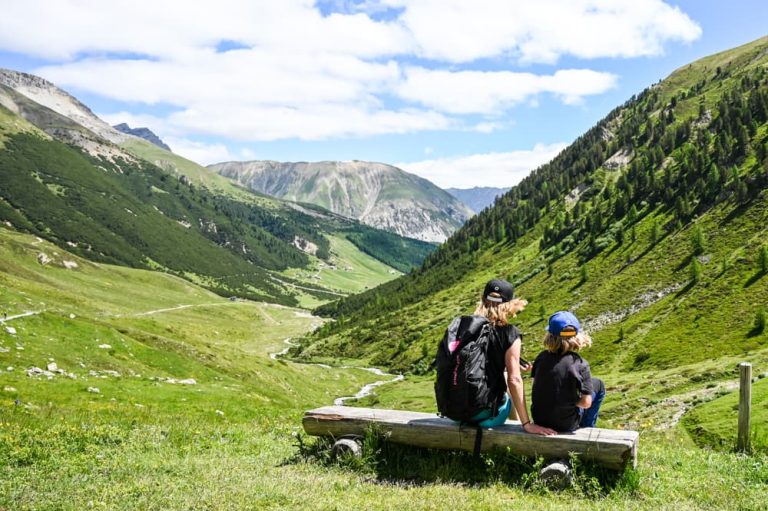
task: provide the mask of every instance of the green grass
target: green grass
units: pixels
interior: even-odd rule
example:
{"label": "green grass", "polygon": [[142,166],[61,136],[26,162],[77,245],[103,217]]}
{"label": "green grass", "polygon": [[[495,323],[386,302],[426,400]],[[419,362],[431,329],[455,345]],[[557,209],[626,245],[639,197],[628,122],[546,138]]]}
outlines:
{"label": "green grass", "polygon": [[[736,446],[737,430],[734,426],[733,417],[738,413],[739,399],[739,391],[733,391],[697,407],[684,418],[686,428],[694,434],[697,444],[704,446],[714,446],[720,449],[731,450]],[[768,452],[768,380],[761,379],[752,385],[751,432],[751,448],[755,451]],[[765,377],[766,372],[760,374]]]}
{"label": "green grass", "polygon": [[133,137],[126,140],[122,147],[127,151],[155,164],[159,167],[174,174],[186,176],[193,182],[205,187],[214,192],[225,195],[238,200],[268,208],[276,209],[281,206],[278,201],[250,191],[238,186],[232,181],[217,174],[194,162],[155,145],[145,140]]}
{"label": "green grass", "polygon": [[[300,307],[311,309],[332,299],[360,292],[396,278],[403,274],[361,251],[341,235],[329,235],[331,256],[327,262],[312,258],[307,268],[290,268],[279,274],[297,282],[299,287],[288,286],[290,291],[296,298]],[[332,294],[320,296],[300,286],[310,286],[317,289],[330,291]]]}
{"label": "green grass", "polygon": [[[5,107],[0,104],[0,150],[5,147],[5,141],[9,135],[13,135],[19,133],[34,133],[39,136],[49,138],[49,136],[22,118],[12,113]],[[0,95],[4,92],[0,87]]]}

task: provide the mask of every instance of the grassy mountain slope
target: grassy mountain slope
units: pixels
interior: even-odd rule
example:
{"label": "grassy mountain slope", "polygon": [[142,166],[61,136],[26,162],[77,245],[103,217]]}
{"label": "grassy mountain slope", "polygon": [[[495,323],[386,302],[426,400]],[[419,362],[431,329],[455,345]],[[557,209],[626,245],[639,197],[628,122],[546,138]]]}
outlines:
{"label": "grassy mountain slope", "polygon": [[[274,199],[254,190],[248,190],[238,185],[232,180],[224,177],[198,164],[160,148],[144,140],[132,138],[124,143],[122,147],[142,158],[148,160],[172,173],[185,176],[193,182],[220,194],[245,202],[277,210],[292,216],[296,210],[305,213],[317,219],[316,223],[326,234],[343,236],[359,250],[384,264],[401,272],[407,272],[421,263],[436,248],[433,244],[409,238],[404,238],[395,234],[368,226],[309,203],[299,204]],[[363,280],[362,285],[371,286],[389,279]],[[357,287],[341,289],[345,291],[359,291]],[[347,266],[348,261],[344,260],[339,262]],[[354,255],[355,260],[361,260],[360,256]],[[363,263],[375,265],[373,261]]]}
{"label": "grassy mountain slope", "polygon": [[[302,356],[321,357],[332,352],[418,373],[427,372],[436,342],[452,316],[472,311],[485,281],[499,275],[516,283],[517,294],[531,302],[518,321],[526,335],[525,356],[535,357],[546,317],[557,309],[573,309],[585,322],[596,343],[586,354],[596,373],[606,375],[611,391],[626,393],[619,413],[640,415],[646,400],[663,398],[667,383],[658,373],[685,367],[687,384],[702,386],[735,378],[733,364],[737,358],[765,363],[768,331],[755,324],[768,299],[768,255],[765,256],[768,211],[768,38],[691,64],[616,109],[550,163],[539,168],[492,207],[471,220],[412,274],[355,297],[318,308],[319,312],[338,318],[306,340]],[[658,386],[640,386],[640,381],[624,384],[627,375],[640,373]],[[713,372],[706,362],[721,361],[722,370]]]}
{"label": "grassy mountain slope", "polygon": [[0,207],[3,219],[30,232],[70,245],[78,253],[96,260],[144,268],[160,267],[181,275],[191,274],[210,279],[207,285],[216,290],[266,298],[278,297],[280,293],[266,282],[263,270],[306,264],[306,256],[287,242],[297,233],[321,243],[320,234],[308,232],[297,223],[286,225],[284,220],[180,183],[155,167],[140,161],[112,161],[94,158],[57,141],[45,140],[33,135],[12,135],[5,142],[5,149],[0,154],[4,177]]}

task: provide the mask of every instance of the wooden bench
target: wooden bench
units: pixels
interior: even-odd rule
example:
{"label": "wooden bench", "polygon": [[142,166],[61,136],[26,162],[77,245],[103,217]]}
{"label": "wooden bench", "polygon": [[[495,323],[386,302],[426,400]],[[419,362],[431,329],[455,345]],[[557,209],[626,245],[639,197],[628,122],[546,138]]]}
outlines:
{"label": "wooden bench", "polygon": [[[364,435],[369,428],[374,425],[390,442],[428,448],[474,451],[477,428],[469,426],[462,426],[448,419],[438,417],[434,414],[393,410],[349,407],[343,406],[327,406],[305,412],[303,426],[307,434],[317,436],[330,436],[336,438]],[[503,426],[483,430],[481,451],[489,451],[496,448],[509,449],[512,453],[534,457],[540,456],[546,459],[568,459],[571,453],[611,469],[622,470],[628,466],[635,468],[639,433],[635,431],[594,428],[583,428],[571,433],[564,433],[548,437],[525,433],[519,422],[508,420]]]}

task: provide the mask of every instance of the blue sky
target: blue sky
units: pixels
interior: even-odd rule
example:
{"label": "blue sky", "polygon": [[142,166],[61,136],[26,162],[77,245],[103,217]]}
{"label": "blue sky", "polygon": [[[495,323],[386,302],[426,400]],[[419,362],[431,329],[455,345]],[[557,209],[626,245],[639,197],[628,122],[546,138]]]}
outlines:
{"label": "blue sky", "polygon": [[150,127],[178,153],[204,164],[227,160],[271,159],[283,161],[368,160],[395,164],[445,187],[510,186],[557,153],[618,104],[692,60],[768,35],[768,1],[558,0],[517,1],[509,0],[321,0],[228,0],[210,1],[86,0],[5,0],[0,25],[0,66],[41,75],[73,94],[108,122]]}

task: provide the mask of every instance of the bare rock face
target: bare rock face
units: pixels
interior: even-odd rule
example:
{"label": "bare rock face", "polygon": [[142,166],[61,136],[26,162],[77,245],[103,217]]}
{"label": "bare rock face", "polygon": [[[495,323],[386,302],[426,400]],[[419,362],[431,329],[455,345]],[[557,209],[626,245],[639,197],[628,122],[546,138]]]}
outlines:
{"label": "bare rock face", "polygon": [[306,253],[313,255],[317,254],[318,246],[311,242],[297,236],[294,239],[294,246]]}
{"label": "bare rock face", "polygon": [[132,137],[116,130],[100,119],[87,107],[75,98],[46,80],[30,74],[0,68],[0,104],[7,108],[50,136],[60,141],[77,146],[94,156],[103,157],[114,162],[118,159],[129,161],[136,161],[133,157],[117,145]]}
{"label": "bare rock face", "polygon": [[386,164],[360,161],[342,162],[337,161],[284,163],[272,161],[252,161],[220,163],[209,167],[216,172],[260,192],[287,200],[316,204],[340,215],[407,237],[433,242],[443,242],[474,213],[457,199],[428,181]]}
{"label": "bare rock face", "polygon": [[123,142],[127,137],[96,116],[90,109],[75,98],[50,82],[38,76],[6,69],[0,69],[0,84],[10,88],[23,95],[35,102],[48,108],[59,114],[72,120],[105,139],[116,144]]}

